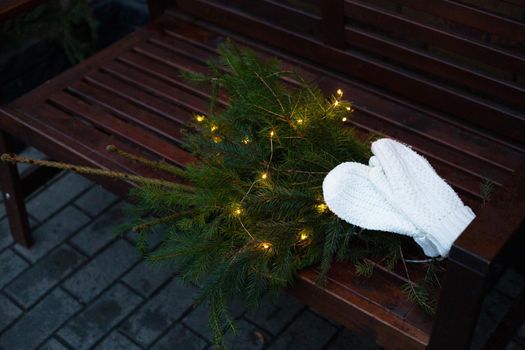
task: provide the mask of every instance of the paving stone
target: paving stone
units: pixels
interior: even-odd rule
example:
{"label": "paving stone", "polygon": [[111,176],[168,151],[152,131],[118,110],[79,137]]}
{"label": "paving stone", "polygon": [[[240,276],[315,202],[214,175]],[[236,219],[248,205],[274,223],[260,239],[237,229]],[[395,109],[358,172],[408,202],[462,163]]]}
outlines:
{"label": "paving stone", "polygon": [[[1,251],[13,243],[13,239],[10,231],[8,219],[6,218],[2,218],[4,219],[0,219],[0,251]],[[3,204],[0,204],[0,209],[2,205]]]}
{"label": "paving stone", "polygon": [[525,341],[525,323],[523,323],[519,329],[517,335],[519,338],[523,338]]}
{"label": "paving stone", "polygon": [[523,350],[525,349],[525,345],[519,343],[519,342],[513,340],[509,342],[509,343],[505,349],[506,350]]}
{"label": "paving stone", "polygon": [[198,292],[197,288],[183,284],[179,280],[174,279],[166,286],[143,305],[120,327],[121,331],[141,345],[148,346],[154,342],[156,338],[187,311],[191,307]]}
{"label": "paving stone", "polygon": [[271,336],[260,328],[244,320],[236,321],[236,333],[230,332],[227,333],[224,340],[226,347],[230,350],[249,350],[262,349],[271,341]]}
{"label": "paving stone", "polygon": [[63,244],[50,254],[44,257],[39,263],[34,265],[17,278],[7,287],[5,291],[18,302],[27,308],[34,304],[37,300],[85,261],[85,257],[66,244]]}
{"label": "paving stone", "polygon": [[98,350],[141,350],[141,348],[132,342],[124,336],[117,331],[113,331],[111,334],[93,349]]}
{"label": "paving stone", "polygon": [[4,329],[13,321],[22,314],[22,310],[0,293],[0,333]]}
{"label": "paving stone", "polygon": [[29,266],[29,264],[10,249],[8,249],[1,253],[0,254],[0,289],[6,285],[12,280]]}
{"label": "paving stone", "polygon": [[475,331],[472,343],[471,350],[482,349],[488,338],[502,319],[512,302],[512,299],[496,290],[492,290],[485,298]]}
{"label": "paving stone", "polygon": [[39,346],[38,350],[69,350],[68,348],[64,346],[64,345],[54,338],[52,338],[47,341],[40,347]]}
{"label": "paving stone", "polygon": [[513,298],[517,298],[521,291],[525,286],[525,275],[518,273],[515,269],[508,268],[502,276],[496,287],[500,292]]}
{"label": "paving stone", "polygon": [[253,311],[251,310],[247,312],[246,318],[267,330],[274,335],[278,334],[305,306],[293,298],[283,293],[275,303],[269,302],[263,303],[257,310]]}
{"label": "paving stone", "polygon": [[7,349],[34,349],[40,344],[56,330],[69,318],[82,307],[66,293],[60,289],[55,289],[19,320],[0,337],[0,349],[2,345]]}
{"label": "paving stone", "polygon": [[67,239],[69,237],[87,223],[89,222],[90,218],[74,207],[68,206],[33,231],[34,244],[30,249],[17,245],[14,247],[18,252],[28,259],[33,262],[37,261]]}
{"label": "paving stone", "polygon": [[115,281],[135,263],[138,261],[139,257],[133,246],[125,240],[121,239],[116,241],[106,248],[98,255],[90,261],[66,281],[63,285],[67,290],[77,297],[81,302],[86,303],[93,299],[112,283]]}
{"label": "paving stone", "polygon": [[171,350],[175,349],[194,350],[205,349],[208,345],[204,340],[200,338],[187,328],[180,324],[176,324],[173,328],[156,343],[150,350]]}
{"label": "paving stone", "polygon": [[286,329],[268,349],[276,350],[277,349],[299,349],[306,350],[310,349],[315,350],[321,349],[331,338],[337,331],[337,329],[327,321],[317,316],[309,311],[305,311]]}
{"label": "paving stone", "polygon": [[131,288],[143,296],[148,297],[158,289],[163,284],[177,273],[177,269],[174,264],[166,263],[154,263],[144,260],[127,273],[122,280]]}
{"label": "paving stone", "polygon": [[41,222],[64,206],[83,191],[93,184],[87,179],[77,174],[69,173],[64,176],[53,183],[50,187],[33,198],[27,203],[27,208],[28,212]]}
{"label": "paving stone", "polygon": [[93,221],[74,236],[70,241],[70,242],[87,255],[92,256],[111,241],[115,240],[117,236],[114,231],[116,227],[122,223],[125,219],[121,206],[113,206],[106,211],[99,217]]}
{"label": "paving stone", "polygon": [[[40,151],[33,147],[28,147],[19,155],[30,158],[35,159],[42,159],[46,157],[46,155]],[[17,166],[19,173],[21,173],[27,169],[31,167],[31,165],[26,163],[18,163]]]}
{"label": "paving stone", "polygon": [[[182,319],[184,323],[200,335],[209,341],[213,343],[213,333],[209,325],[209,306],[205,303],[200,305],[194,309]],[[237,299],[230,302],[229,307],[230,317],[236,319],[240,317],[246,310],[245,303]]]}
{"label": "paving stone", "polygon": [[325,348],[328,350],[344,350],[348,349],[371,350],[381,350],[381,347],[378,346],[373,339],[373,338],[364,334],[358,334],[350,331],[344,328],[336,338],[336,339],[330,343],[328,347]]}
{"label": "paving stone", "polygon": [[101,186],[100,185],[96,185],[78,198],[74,203],[81,209],[89,214],[93,217],[97,216],[106,210],[109,206],[117,201],[118,197]]}
{"label": "paving stone", "polygon": [[71,320],[58,332],[58,335],[76,350],[81,350],[89,348],[102,338],[134,309],[143,299],[122,284],[115,284],[99,298]]}
{"label": "paving stone", "polygon": [[[148,235],[148,249],[151,251],[159,247],[160,243],[163,241],[165,234],[165,226],[160,225],[152,229],[150,233]],[[136,245],[138,241],[138,235],[134,232],[128,232],[126,235],[127,238],[136,246]]]}

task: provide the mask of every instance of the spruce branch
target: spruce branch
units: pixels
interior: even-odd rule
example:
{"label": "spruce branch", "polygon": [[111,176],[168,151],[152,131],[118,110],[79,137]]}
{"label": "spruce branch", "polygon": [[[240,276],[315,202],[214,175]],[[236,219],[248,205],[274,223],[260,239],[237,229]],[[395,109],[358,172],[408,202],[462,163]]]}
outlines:
{"label": "spruce branch", "polygon": [[187,178],[188,174],[185,170],[173,165],[167,163],[162,161],[155,161],[144,158],[127,152],[122,150],[114,145],[109,145],[105,147],[108,152],[115,153],[124,158],[139,163],[148,167],[154,169],[162,170],[173,174],[182,178]]}
{"label": "spruce branch", "polygon": [[136,233],[141,233],[146,230],[148,230],[156,226],[167,223],[183,216],[185,216],[195,212],[194,210],[190,210],[186,211],[183,211],[172,214],[139,224],[133,227],[132,231]]}

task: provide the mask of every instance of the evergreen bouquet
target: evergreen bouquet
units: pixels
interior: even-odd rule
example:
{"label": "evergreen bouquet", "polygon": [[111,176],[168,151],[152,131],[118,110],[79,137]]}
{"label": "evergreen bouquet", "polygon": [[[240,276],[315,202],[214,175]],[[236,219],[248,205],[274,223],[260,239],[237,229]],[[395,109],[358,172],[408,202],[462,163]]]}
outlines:
{"label": "evergreen bouquet", "polygon": [[[359,138],[353,129],[345,125],[352,112],[352,105],[343,99],[343,92],[338,90],[328,99],[315,87],[293,72],[283,71],[277,61],[262,62],[255,54],[226,43],[219,48],[220,61],[209,64],[210,74],[187,73],[186,78],[195,83],[208,85],[213,95],[208,115],[197,115],[185,133],[185,147],[199,160],[183,169],[163,162],[147,160],[124,152],[112,146],[107,149],[182,179],[178,182],[146,178],[81,167],[67,168],[77,172],[113,176],[134,182],[138,185],[132,192],[137,201],[135,216],[130,225],[140,237],[139,247],[150,261],[175,260],[180,267],[182,279],[201,286],[201,294],[197,302],[208,302],[210,306],[210,321],[217,345],[222,346],[222,335],[227,325],[234,327],[227,310],[228,300],[239,295],[255,307],[265,294],[275,295],[293,283],[298,272],[307,266],[319,265],[319,284],[323,281],[334,259],[352,262],[358,274],[371,275],[373,266],[367,258],[373,258],[391,269],[402,257],[402,246],[414,243],[401,236],[378,232],[364,232],[340,219],[329,211],[323,200],[322,183],[327,173],[343,161],[366,162],[370,156],[370,140]],[[407,295],[431,313],[433,305],[424,286],[409,282],[406,286]],[[166,226],[166,236],[158,249],[150,252],[146,250],[148,235],[158,225]],[[13,161],[13,157],[4,155],[3,160]]]}

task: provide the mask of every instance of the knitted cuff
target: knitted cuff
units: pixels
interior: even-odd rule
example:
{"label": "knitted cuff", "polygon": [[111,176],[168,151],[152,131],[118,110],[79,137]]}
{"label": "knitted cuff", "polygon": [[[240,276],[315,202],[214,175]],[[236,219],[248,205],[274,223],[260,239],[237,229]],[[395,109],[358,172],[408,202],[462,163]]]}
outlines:
{"label": "knitted cuff", "polygon": [[466,228],[475,217],[475,215],[470,208],[466,206],[463,206],[454,210],[440,220],[427,230],[427,238],[435,245],[438,250],[440,255],[444,257],[447,257],[453,243]]}

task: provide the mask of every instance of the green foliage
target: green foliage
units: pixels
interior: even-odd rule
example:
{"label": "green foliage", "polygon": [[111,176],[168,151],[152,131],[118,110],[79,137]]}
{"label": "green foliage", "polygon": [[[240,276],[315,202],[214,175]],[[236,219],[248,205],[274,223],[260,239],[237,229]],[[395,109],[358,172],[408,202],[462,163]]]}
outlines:
{"label": "green foliage", "polygon": [[358,261],[355,265],[356,274],[360,276],[366,277],[370,277],[372,274],[374,269],[374,265],[369,261],[367,260]]}
{"label": "green foliage", "polygon": [[8,41],[15,42],[32,38],[46,39],[62,47],[71,63],[77,63],[83,60],[94,51],[97,38],[97,31],[98,23],[94,18],[88,3],[86,0],[72,0],[63,5],[61,1],[55,0],[44,3],[26,14],[17,17],[4,23],[0,23],[0,41]]}
{"label": "green foliage", "polygon": [[403,291],[408,298],[410,300],[423,309],[426,313],[431,314],[435,314],[436,309],[435,302],[430,296],[427,290],[424,286],[410,282],[407,282],[402,287]]}
{"label": "green foliage", "polygon": [[484,179],[480,186],[480,194],[482,198],[483,202],[484,206],[490,199],[494,189],[495,184],[489,179]]}
{"label": "green foliage", "polygon": [[[362,259],[369,257],[382,257],[392,266],[399,260],[400,239],[395,235],[377,232],[357,233],[354,226],[340,220],[328,211],[322,200],[322,182],[328,172],[343,161],[366,162],[370,156],[369,143],[358,139],[354,130],[344,125],[352,110],[349,102],[342,100],[342,91],[326,99],[317,87],[305,82],[296,74],[281,70],[277,61],[263,62],[250,51],[239,50],[230,44],[220,46],[220,62],[210,63],[210,75],[186,74],[187,79],[210,88],[214,96],[208,116],[196,115],[195,121],[185,133],[186,147],[199,159],[198,163],[173,173],[186,179],[193,187],[165,188],[153,185],[143,186],[133,192],[144,215],[155,214],[168,228],[164,243],[147,257],[153,261],[176,260],[184,280],[202,286],[199,302],[210,302],[210,322],[218,346],[222,347],[222,332],[226,326],[233,327],[226,306],[231,298],[240,295],[254,308],[265,294],[274,295],[292,283],[300,269],[316,264],[320,266],[319,282],[323,283],[333,260],[355,262],[358,273],[368,276],[374,269]],[[227,96],[228,106],[218,96]],[[148,232],[149,225],[145,225],[141,233]],[[291,83],[285,86],[282,78]],[[173,172],[166,166],[163,171]]]}

